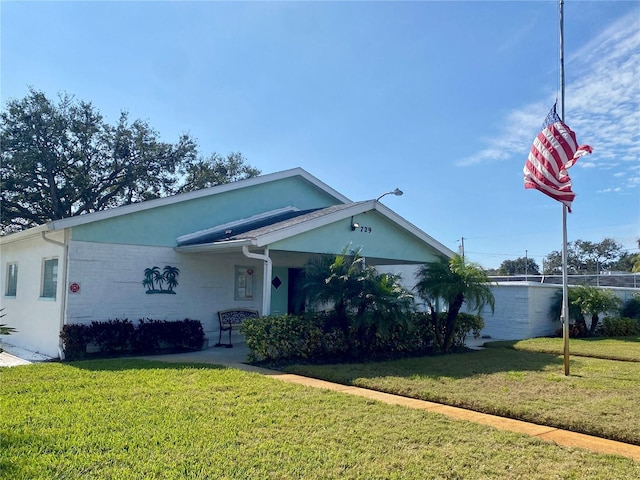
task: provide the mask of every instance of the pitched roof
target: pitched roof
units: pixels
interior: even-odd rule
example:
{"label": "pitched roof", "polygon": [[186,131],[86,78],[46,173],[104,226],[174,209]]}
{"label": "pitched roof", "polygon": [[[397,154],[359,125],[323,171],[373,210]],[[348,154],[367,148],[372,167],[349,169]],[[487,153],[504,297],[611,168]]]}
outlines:
{"label": "pitched roof", "polygon": [[176,249],[180,251],[195,252],[226,250],[233,248],[238,248],[243,245],[258,247],[264,247],[275,242],[292,237],[355,215],[371,211],[376,211],[433,248],[440,253],[449,257],[453,256],[454,252],[376,200],[357,201],[309,211],[298,211],[296,215],[292,215],[288,218],[273,217],[273,222],[266,221],[261,225],[251,222],[237,225],[236,229],[222,235],[218,232],[223,230],[222,226],[214,227],[209,231],[217,233],[209,238],[204,236],[190,244],[182,243]]}
{"label": "pitched roof", "polygon": [[55,231],[134,213],[209,196],[284,179],[299,176],[341,203],[350,202],[349,198],[340,193],[303,169],[298,167],[291,169],[250,178],[212,187],[194,191],[117,207],[110,209],[51,221],[32,228],[0,237],[0,243],[8,243],[39,234],[43,231]]}

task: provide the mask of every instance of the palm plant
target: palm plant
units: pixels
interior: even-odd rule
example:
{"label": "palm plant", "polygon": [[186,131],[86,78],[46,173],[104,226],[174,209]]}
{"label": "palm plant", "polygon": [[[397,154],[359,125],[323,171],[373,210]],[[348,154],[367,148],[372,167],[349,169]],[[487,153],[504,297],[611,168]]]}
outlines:
{"label": "palm plant", "polygon": [[[0,335],[9,335],[18,331],[14,328],[10,327],[6,324],[0,324]],[[7,315],[1,312],[3,312],[4,308],[0,308],[0,319],[1,318]]]}
{"label": "palm plant", "polygon": [[[424,299],[429,309],[429,313],[437,344],[442,353],[449,353],[455,336],[456,319],[461,308],[465,303],[470,311],[480,312],[487,304],[494,312],[495,300],[490,288],[490,284],[487,274],[478,264],[466,262],[460,255],[454,255],[451,259],[441,258],[435,261],[424,264],[418,271],[416,289],[420,297]],[[447,311],[444,320],[439,318],[437,304],[441,300],[445,303]]]}
{"label": "palm plant", "polygon": [[591,286],[579,286],[575,288],[575,297],[574,302],[580,307],[581,311],[584,315],[591,315],[591,322],[588,333],[591,336],[595,335],[599,320],[599,314],[617,311],[621,308],[622,302],[611,290],[598,288]]}
{"label": "palm plant", "polygon": [[346,338],[349,338],[349,317],[348,313],[351,308],[351,301],[359,295],[362,286],[361,277],[365,267],[364,259],[361,255],[361,249],[347,253],[349,247],[345,247],[340,255],[322,255],[305,266],[305,281],[302,291],[306,299],[313,306],[330,304],[333,308],[339,328],[344,332]]}
{"label": "palm plant", "polygon": [[349,247],[345,247],[340,255],[325,255],[308,264],[305,269],[306,279],[302,291],[308,301],[313,305],[325,305],[330,304],[333,308],[337,325],[343,332],[348,345],[353,354],[353,333],[356,334],[360,345],[366,345],[378,332],[387,330],[391,325],[406,318],[408,313],[413,311],[413,296],[401,285],[399,275],[380,274],[372,267],[367,267],[359,249],[347,253]]}

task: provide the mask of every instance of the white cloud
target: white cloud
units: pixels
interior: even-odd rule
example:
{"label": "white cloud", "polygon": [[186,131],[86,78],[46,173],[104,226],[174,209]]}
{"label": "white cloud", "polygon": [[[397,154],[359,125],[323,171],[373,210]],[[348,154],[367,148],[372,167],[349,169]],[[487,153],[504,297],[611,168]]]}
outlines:
{"label": "white cloud", "polygon": [[[577,162],[581,167],[615,171],[613,178],[625,179],[628,173],[639,169],[640,149],[640,30],[638,26],[637,10],[634,9],[630,14],[615,21],[571,56],[567,62],[576,79],[566,85],[566,122],[576,134],[579,143],[592,145],[594,151],[587,161]],[[457,162],[457,166],[469,166],[488,162],[503,161],[526,155],[550,102],[548,98],[512,111],[508,114],[502,130],[494,137],[482,139],[486,146],[472,157],[464,158]],[[639,176],[626,178],[627,186],[636,186],[640,184]],[[600,192],[620,192],[622,187],[613,187]]]}
{"label": "white cloud", "polygon": [[601,190],[600,190],[596,193],[606,193],[617,192],[621,191],[621,188],[619,187],[615,187],[617,188],[609,188]]}

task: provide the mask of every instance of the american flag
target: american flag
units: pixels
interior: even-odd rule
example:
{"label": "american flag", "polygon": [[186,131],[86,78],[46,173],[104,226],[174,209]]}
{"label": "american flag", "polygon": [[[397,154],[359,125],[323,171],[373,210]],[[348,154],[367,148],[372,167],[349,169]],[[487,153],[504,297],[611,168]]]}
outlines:
{"label": "american flag", "polygon": [[556,111],[555,103],[542,125],[542,129],[534,141],[523,170],[524,176],[524,185],[526,189],[536,189],[552,198],[565,204],[571,213],[571,204],[575,196],[571,189],[572,185],[567,169],[574,165],[581,156],[592,152],[592,147],[585,145],[578,146],[574,132],[561,120]]}

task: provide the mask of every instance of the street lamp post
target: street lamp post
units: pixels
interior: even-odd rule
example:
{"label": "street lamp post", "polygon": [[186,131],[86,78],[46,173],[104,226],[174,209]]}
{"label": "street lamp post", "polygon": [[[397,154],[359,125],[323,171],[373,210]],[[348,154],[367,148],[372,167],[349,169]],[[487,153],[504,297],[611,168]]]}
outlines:
{"label": "street lamp post", "polygon": [[403,195],[403,191],[402,191],[398,188],[395,189],[395,190],[384,193],[378,197],[376,198],[376,202],[380,201],[380,199],[387,195],[392,194],[397,196],[401,196]]}

